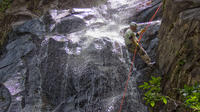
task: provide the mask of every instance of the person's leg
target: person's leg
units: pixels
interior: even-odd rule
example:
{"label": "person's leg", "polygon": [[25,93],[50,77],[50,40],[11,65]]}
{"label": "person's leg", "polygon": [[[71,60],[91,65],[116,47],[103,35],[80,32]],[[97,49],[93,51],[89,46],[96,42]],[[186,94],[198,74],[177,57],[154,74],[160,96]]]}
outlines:
{"label": "person's leg", "polygon": [[138,53],[143,60],[144,60],[146,64],[151,65],[151,60],[147,53],[143,48],[138,46],[138,50],[137,48],[138,52]]}

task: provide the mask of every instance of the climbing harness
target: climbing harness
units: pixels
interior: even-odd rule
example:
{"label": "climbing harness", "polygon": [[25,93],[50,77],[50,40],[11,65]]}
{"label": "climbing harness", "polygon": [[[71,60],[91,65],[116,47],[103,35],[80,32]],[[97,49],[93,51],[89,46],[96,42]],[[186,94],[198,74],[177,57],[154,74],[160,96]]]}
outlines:
{"label": "climbing harness", "polygon": [[[122,111],[122,107],[125,99],[126,91],[127,93],[128,82],[129,82],[132,71],[133,66],[136,54],[137,50],[137,47],[134,51],[134,55],[131,63],[131,68],[129,69],[129,73],[128,78],[126,82],[125,88],[123,93],[123,97],[121,101],[120,108],[118,112],[121,112]],[[153,22],[152,21],[155,17],[157,13],[162,5],[162,3],[160,3],[160,4],[153,16],[151,18],[149,22]],[[140,44],[140,40],[141,40],[144,33],[143,31],[141,34],[140,32],[139,41],[138,39],[138,44]],[[150,23],[145,27],[146,31],[150,25]]]}

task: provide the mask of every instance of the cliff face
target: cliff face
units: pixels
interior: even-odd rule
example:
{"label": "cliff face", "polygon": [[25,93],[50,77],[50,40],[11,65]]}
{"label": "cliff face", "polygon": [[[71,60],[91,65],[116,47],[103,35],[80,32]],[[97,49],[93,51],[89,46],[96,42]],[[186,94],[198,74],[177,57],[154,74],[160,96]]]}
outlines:
{"label": "cliff face", "polygon": [[[125,26],[106,20],[97,9],[92,8],[83,11],[75,10],[75,13],[71,14],[66,10],[51,10],[40,18],[35,18],[13,28],[12,32],[8,34],[9,39],[5,51],[0,59],[0,107],[3,107],[3,111],[8,112],[92,112],[115,112],[119,110],[119,108],[124,90],[130,65],[130,61],[128,52],[124,44],[124,40],[120,33],[121,29]],[[138,77],[140,78],[143,74],[144,68],[146,67],[142,60],[136,57],[137,64],[136,67],[143,69],[139,71],[133,68],[134,72],[130,79],[123,107],[123,112],[134,112],[138,111],[143,112],[147,112],[147,108],[142,104],[137,86]],[[151,22],[151,27],[146,33],[141,41],[148,53],[151,52],[150,56],[154,59],[157,46],[157,32],[160,25],[160,21]],[[139,24],[139,28],[145,27],[148,23]],[[2,90],[4,94],[1,95]],[[2,98],[7,100],[1,100]],[[97,21],[99,19],[102,21]]]}
{"label": "cliff face", "polygon": [[[7,0],[2,6],[2,2],[0,0],[0,37],[0,54],[1,56],[4,51],[1,49],[4,49],[6,44],[7,44],[8,39],[7,35],[14,26],[21,24],[26,21],[34,18],[38,18],[47,12],[51,9],[66,9],[64,10],[71,8],[86,8],[93,7],[106,2],[106,0],[101,0],[97,1],[93,0],[11,0],[11,2],[7,2],[10,0]],[[4,9],[6,10],[1,10]]]}
{"label": "cliff face", "polygon": [[[124,2],[124,1],[118,3],[112,0],[60,0],[14,0],[11,2],[9,2],[9,7],[6,5],[5,11],[1,12],[0,10],[0,40],[0,56],[5,51],[5,47],[7,43],[8,39],[7,33],[11,31],[13,27],[14,27],[25,22],[25,21],[30,20],[34,18],[38,18],[43,15],[47,12],[52,9],[62,9],[66,10],[70,8],[88,8],[95,7],[104,4],[108,5],[106,7],[102,7],[98,10],[101,10],[102,15],[107,19],[113,18],[114,20],[118,20],[119,23],[128,23],[132,21],[143,22],[149,20],[150,15],[155,11],[161,1],[162,0],[152,0],[152,3],[149,2],[144,0],[140,1],[138,0],[130,1],[125,4],[120,4]],[[109,15],[104,12],[105,9],[107,9],[106,13],[109,13]],[[161,15],[161,11],[160,11],[158,15]],[[142,4],[146,4],[143,7]],[[160,16],[156,18],[157,20]],[[113,8],[113,4],[115,4],[114,6]],[[1,5],[0,8],[1,10]],[[116,15],[121,15],[119,16]]]}
{"label": "cliff face", "polygon": [[163,14],[163,18],[159,33],[160,43],[159,41],[158,56],[159,69],[163,70],[164,78],[163,83],[164,93],[165,93],[176,99],[180,99],[179,95],[174,88],[183,88],[184,85],[187,84],[191,85],[195,83],[200,81],[200,1],[198,0],[165,0],[163,4],[164,11]]}

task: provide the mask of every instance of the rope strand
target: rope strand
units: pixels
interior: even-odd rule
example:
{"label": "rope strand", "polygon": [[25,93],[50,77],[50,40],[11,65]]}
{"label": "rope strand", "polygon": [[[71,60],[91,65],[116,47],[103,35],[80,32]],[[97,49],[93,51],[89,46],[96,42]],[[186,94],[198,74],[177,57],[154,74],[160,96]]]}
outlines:
{"label": "rope strand", "polygon": [[[137,45],[136,48],[134,51],[134,55],[132,60],[131,67],[129,70],[129,73],[128,78],[126,82],[125,88],[123,93],[123,97],[121,101],[120,108],[118,112],[121,112],[122,110],[123,105],[125,97],[127,91],[128,83],[130,79],[130,77],[132,73],[133,66],[136,54],[137,50]],[[154,14],[151,18],[149,22],[153,22],[152,21],[155,17],[160,8],[162,4],[163,3],[161,3],[158,8]],[[140,34],[140,37],[138,43],[139,45],[141,38],[142,40],[142,37],[144,33],[144,32]],[[150,23],[145,27],[146,29],[147,30],[150,25]]]}

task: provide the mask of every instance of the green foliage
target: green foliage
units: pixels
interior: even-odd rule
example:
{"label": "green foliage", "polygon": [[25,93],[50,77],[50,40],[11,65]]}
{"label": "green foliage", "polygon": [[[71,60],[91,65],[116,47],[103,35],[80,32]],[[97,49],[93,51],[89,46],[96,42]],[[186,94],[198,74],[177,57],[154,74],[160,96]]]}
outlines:
{"label": "green foliage", "polygon": [[156,102],[160,102],[161,101],[165,104],[167,104],[167,97],[162,95],[161,93],[161,89],[160,85],[161,77],[154,77],[152,76],[150,81],[148,82],[144,82],[144,84],[139,86],[139,88],[142,88],[143,90],[147,90],[144,95],[144,99],[148,105],[149,103],[151,107],[154,107],[156,103]]}
{"label": "green foliage", "polygon": [[178,62],[179,66],[183,66],[185,64],[185,60],[181,60]]}
{"label": "green foliage", "polygon": [[[175,100],[167,96],[162,95],[161,90],[160,84],[161,78],[159,77],[154,77],[152,76],[150,81],[148,82],[144,82],[144,84],[139,86],[139,88],[141,88],[146,91],[144,95],[144,99],[148,105],[149,104],[152,108],[153,107],[156,105],[156,102],[164,102],[162,103],[167,104],[168,100],[170,100],[175,101]],[[184,102],[180,104],[184,104],[183,105],[193,109],[198,112],[200,112],[200,84],[196,84],[193,86],[189,86],[185,85],[183,89],[178,89],[181,93],[183,97],[183,100]],[[180,65],[184,65],[184,61],[181,61]]]}
{"label": "green foliage", "polygon": [[181,56],[180,52],[178,51],[176,51],[176,55],[177,57]]}
{"label": "green foliage", "polygon": [[11,1],[12,0],[2,0],[0,3],[0,12],[5,12],[6,9],[10,7]]}
{"label": "green foliage", "polygon": [[184,104],[189,107],[199,112],[200,112],[200,84],[196,84],[193,86],[189,86],[185,85],[184,87],[180,92],[182,93],[184,100]]}

